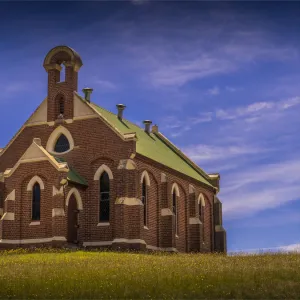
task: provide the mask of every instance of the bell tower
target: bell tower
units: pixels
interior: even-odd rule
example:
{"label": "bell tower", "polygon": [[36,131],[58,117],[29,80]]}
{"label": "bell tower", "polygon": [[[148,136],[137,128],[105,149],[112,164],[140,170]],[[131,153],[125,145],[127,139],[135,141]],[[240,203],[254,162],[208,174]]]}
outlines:
{"label": "bell tower", "polygon": [[47,122],[74,118],[73,117],[73,92],[78,90],[78,72],[82,65],[81,57],[72,48],[65,46],[57,46],[49,51],[45,58],[43,66],[48,74],[48,84],[47,107]]}

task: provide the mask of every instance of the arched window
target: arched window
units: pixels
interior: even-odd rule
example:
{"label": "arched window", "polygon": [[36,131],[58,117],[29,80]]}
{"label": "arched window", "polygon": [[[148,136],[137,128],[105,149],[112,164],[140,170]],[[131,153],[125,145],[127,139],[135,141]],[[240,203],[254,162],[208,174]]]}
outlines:
{"label": "arched window", "polygon": [[142,187],[142,202],[144,206],[144,226],[147,226],[147,186],[145,177],[143,178]]}
{"label": "arched window", "polygon": [[110,207],[110,180],[107,172],[104,171],[101,175],[100,180],[100,194],[99,221],[102,222],[107,222],[109,221]]}
{"label": "arched window", "polygon": [[58,104],[59,114],[65,115],[64,114],[64,98],[62,97],[60,97]]}
{"label": "arched window", "polygon": [[175,188],[173,191],[172,198],[172,202],[173,212],[175,216],[175,234],[178,234],[178,226],[177,211],[177,202]]}
{"label": "arched window", "polygon": [[66,69],[64,63],[66,62],[62,62],[61,65],[61,69],[59,77],[59,81],[57,82],[65,82],[66,80]]}
{"label": "arched window", "polygon": [[63,134],[61,134],[57,140],[54,148],[54,151],[58,153],[62,153],[68,151],[70,149],[70,145],[68,140],[66,136]]}
{"label": "arched window", "polygon": [[40,205],[41,191],[39,183],[35,183],[32,190],[32,220],[40,220]]}
{"label": "arched window", "polygon": [[4,208],[4,202],[3,204],[4,200],[3,193],[0,189],[0,208]]}
{"label": "arched window", "polygon": [[200,222],[202,220],[203,212],[203,208],[202,203],[200,200],[198,203],[199,212],[199,216]]}
{"label": "arched window", "polygon": [[204,210],[205,202],[204,198],[202,194],[200,194],[198,198],[198,202],[197,200],[198,206],[199,218],[202,223],[204,222]]}
{"label": "arched window", "polygon": [[204,225],[204,218],[205,204],[205,200],[202,194],[200,194],[198,198],[198,204],[199,218],[200,222],[201,220],[202,226],[201,234],[203,238],[203,242],[205,242],[205,238]]}

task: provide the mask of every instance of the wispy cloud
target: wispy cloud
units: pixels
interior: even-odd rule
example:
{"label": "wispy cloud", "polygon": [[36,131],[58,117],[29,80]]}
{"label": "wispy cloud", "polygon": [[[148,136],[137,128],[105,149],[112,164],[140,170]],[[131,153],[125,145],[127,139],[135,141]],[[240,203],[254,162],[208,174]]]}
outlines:
{"label": "wispy cloud", "polygon": [[34,81],[30,82],[24,81],[13,81],[15,82],[4,83],[0,84],[1,93],[1,97],[2,99],[14,97],[18,94],[25,92],[31,91],[34,88],[36,90],[42,87],[42,85],[40,82]]}
{"label": "wispy cloud", "polygon": [[300,165],[300,159],[295,159],[291,160],[285,161],[279,163],[269,164],[265,164],[229,174],[227,176],[224,180],[224,186],[221,192],[222,198],[225,204],[223,210],[227,217],[232,218],[240,218],[246,215],[250,215],[256,212],[276,207],[288,202],[298,200],[300,193],[300,186],[298,183],[300,179],[300,175],[299,171]]}
{"label": "wispy cloud", "polygon": [[[294,59],[298,59],[298,50],[292,45],[279,45],[274,43],[271,36],[266,32],[262,31],[252,31],[230,30],[230,33],[224,34],[222,39],[218,38],[226,28],[219,28],[216,24],[212,35],[209,36],[203,28],[208,27],[208,24],[201,24],[202,27],[200,31],[192,31],[185,37],[179,35],[177,40],[170,40],[167,45],[161,40],[152,40],[149,37],[149,43],[137,44],[131,47],[131,51],[137,55],[142,54],[143,57],[138,56],[140,63],[149,66],[147,81],[157,87],[172,86],[181,86],[191,81],[215,75],[219,75],[231,73],[236,71],[246,64],[252,64],[261,61],[282,61]],[[188,38],[188,43],[184,40]],[[174,33],[177,29],[178,28],[174,28]],[[228,90],[233,91],[230,87]]]}
{"label": "wispy cloud", "polygon": [[169,116],[162,119],[160,127],[162,131],[166,131],[170,136],[174,137],[174,138],[182,135],[183,133],[188,131],[192,129],[192,127],[200,123],[204,123],[209,122],[212,120],[212,113],[210,112],[206,112],[204,113],[199,113],[197,117],[188,117],[185,119],[175,116]]}
{"label": "wispy cloud", "polygon": [[242,90],[242,88],[238,87],[227,86],[226,85],[225,90],[230,92],[234,92]]}
{"label": "wispy cloud", "polygon": [[116,86],[113,82],[106,80],[95,79],[93,80],[94,84],[95,84],[101,88],[106,89],[113,90],[117,88]]}
{"label": "wispy cloud", "polygon": [[219,95],[220,93],[220,88],[217,86],[216,86],[212,88],[207,91],[207,94],[209,95],[216,96],[214,95]]}
{"label": "wispy cloud", "polygon": [[[272,228],[283,226],[292,226],[292,224],[300,224],[300,212],[296,210],[286,209],[285,204],[281,207],[275,208],[275,210],[270,210],[267,215],[263,212],[250,218],[245,218],[239,221],[239,228],[259,228],[274,227]],[[234,222],[231,226],[227,224],[226,228],[231,229]]]}
{"label": "wispy cloud", "polygon": [[263,116],[267,113],[272,113],[282,111],[292,107],[300,104],[300,97],[299,96],[287,99],[276,102],[256,102],[242,107],[238,107],[231,109],[218,109],[216,112],[216,118],[223,120],[230,120],[242,117],[243,118],[247,117],[256,118],[254,119],[249,119],[249,122],[256,120],[258,116],[259,117]]}
{"label": "wispy cloud", "polygon": [[196,145],[191,145],[187,147],[183,148],[183,150],[190,158],[196,162],[200,163],[204,161],[213,160],[213,161],[220,160],[225,160],[235,158],[241,155],[257,154],[259,153],[271,151],[272,149],[249,145],[220,145],[222,146],[212,145],[198,144]]}
{"label": "wispy cloud", "polygon": [[229,252],[228,254],[231,255],[253,255],[266,253],[270,253],[270,252],[274,253],[278,252],[279,253],[283,253],[296,252],[296,253],[300,252],[300,243],[298,244],[292,244],[284,246],[273,247],[267,248],[258,248],[242,250],[234,250]]}
{"label": "wispy cloud", "polygon": [[189,122],[193,125],[199,124],[200,123],[204,123],[212,121],[212,119],[213,113],[211,112],[202,112],[204,113],[200,113],[195,117],[189,117],[187,121],[188,122]]}

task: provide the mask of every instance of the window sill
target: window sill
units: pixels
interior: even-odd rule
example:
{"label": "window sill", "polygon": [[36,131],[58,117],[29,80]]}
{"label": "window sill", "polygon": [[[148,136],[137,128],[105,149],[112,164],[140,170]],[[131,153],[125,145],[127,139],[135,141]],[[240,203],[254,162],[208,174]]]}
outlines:
{"label": "window sill", "polygon": [[176,238],[180,238],[179,237],[176,233],[175,236]]}
{"label": "window sill", "polygon": [[144,229],[148,230],[150,229],[146,226],[144,226]]}
{"label": "window sill", "polygon": [[56,152],[53,150],[49,150],[48,152],[52,155],[53,155],[57,156],[66,154],[73,150],[75,147],[75,146],[71,148],[66,151],[62,152]]}
{"label": "window sill", "polygon": [[33,221],[28,225],[40,225],[40,221]]}
{"label": "window sill", "polygon": [[96,225],[99,226],[108,226],[111,224],[108,222],[100,222]]}

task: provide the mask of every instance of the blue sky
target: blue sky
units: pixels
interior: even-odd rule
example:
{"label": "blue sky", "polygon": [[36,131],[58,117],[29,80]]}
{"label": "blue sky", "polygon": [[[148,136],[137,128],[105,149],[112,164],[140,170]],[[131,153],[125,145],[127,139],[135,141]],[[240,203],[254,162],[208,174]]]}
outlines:
{"label": "blue sky", "polygon": [[300,2],[177,2],[157,2],[135,0],[127,2],[26,2],[0,3],[0,53],[1,57],[0,84],[0,147],[4,147],[7,143],[46,96],[47,88],[47,75],[42,66],[44,57],[52,47],[63,44],[73,47],[81,56],[84,64],[79,73],[79,91],[86,86],[94,88],[91,100],[112,111],[116,111],[115,104],[126,103],[125,117],[140,124],[146,118],[158,124],[159,129],[206,171],[221,173],[221,191],[219,195],[223,203],[224,225],[228,233],[228,251],[283,247],[296,248],[300,242],[300,142],[299,138],[300,120],[300,47],[299,31],[300,27]]}

